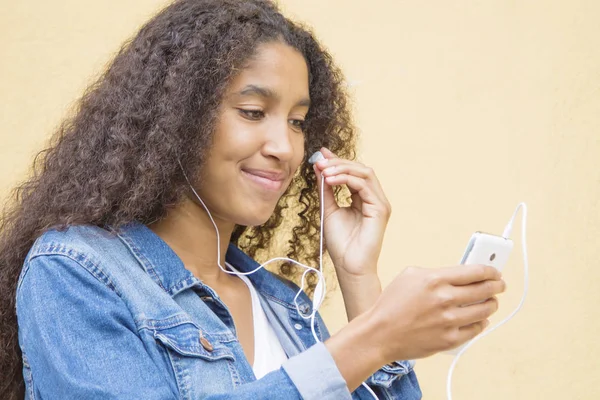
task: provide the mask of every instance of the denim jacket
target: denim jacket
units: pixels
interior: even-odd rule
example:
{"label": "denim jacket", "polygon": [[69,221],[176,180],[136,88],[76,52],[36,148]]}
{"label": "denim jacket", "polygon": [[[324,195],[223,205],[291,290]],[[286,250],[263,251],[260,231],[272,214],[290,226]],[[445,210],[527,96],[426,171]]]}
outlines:
{"label": "denim jacket", "polygon": [[[257,380],[237,338],[231,314],[215,292],[189,272],[168,245],[143,224],[134,223],[117,230],[86,226],[71,227],[65,231],[50,230],[37,239],[26,259],[17,286],[17,313],[27,399],[320,399],[372,399],[366,388],[360,387],[351,394],[327,348],[321,343],[315,343],[308,321],[299,315],[293,302],[298,287],[264,269],[248,276],[258,292],[264,310],[289,358],[280,368]],[[382,367],[367,382],[380,399],[421,399],[421,392],[410,362],[401,361]],[[225,259],[238,270],[248,271],[258,267],[257,263],[235,246],[230,245]],[[311,314],[311,302],[303,292],[299,300],[301,313]],[[323,341],[330,335],[318,316],[315,330]]]}

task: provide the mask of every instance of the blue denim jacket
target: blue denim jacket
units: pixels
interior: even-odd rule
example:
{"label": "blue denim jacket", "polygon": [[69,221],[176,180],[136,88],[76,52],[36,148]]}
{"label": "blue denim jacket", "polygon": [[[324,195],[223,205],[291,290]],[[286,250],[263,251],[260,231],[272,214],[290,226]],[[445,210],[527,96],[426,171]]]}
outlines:
{"label": "blue denim jacket", "polygon": [[[19,327],[19,341],[23,356],[26,399],[273,399],[371,399],[370,394],[362,387],[350,393],[330,354],[322,343],[315,344],[308,322],[297,313],[293,299],[297,290],[295,285],[263,269],[249,276],[260,296],[263,308],[289,358],[280,368],[257,381],[237,339],[232,317],[217,294],[188,271],[170,247],[143,224],[132,224],[114,232],[91,226],[76,226],[62,232],[50,230],[37,240],[27,256],[17,287],[17,312]],[[383,367],[367,380],[380,399],[421,399],[421,392],[410,362],[399,362]],[[226,257],[227,261],[241,271],[253,270],[258,264],[236,247],[230,244]],[[322,341],[330,336],[320,316],[317,320],[316,330]],[[299,300],[301,313],[310,314],[310,299],[303,294]]]}

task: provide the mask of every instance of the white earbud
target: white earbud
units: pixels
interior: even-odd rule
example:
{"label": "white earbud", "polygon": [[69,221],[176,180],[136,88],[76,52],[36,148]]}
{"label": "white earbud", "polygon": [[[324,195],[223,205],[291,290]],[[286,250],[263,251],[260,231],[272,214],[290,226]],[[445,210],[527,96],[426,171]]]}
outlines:
{"label": "white earbud", "polygon": [[313,153],[309,159],[308,158],[308,162],[311,164],[314,164],[319,161],[325,159],[325,158],[321,152],[320,151],[316,151],[318,152]]}

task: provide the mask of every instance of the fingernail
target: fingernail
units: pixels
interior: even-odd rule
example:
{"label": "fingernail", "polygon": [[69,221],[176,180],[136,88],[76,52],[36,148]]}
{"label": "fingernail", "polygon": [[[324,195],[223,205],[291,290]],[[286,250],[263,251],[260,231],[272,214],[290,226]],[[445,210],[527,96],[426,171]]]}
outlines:
{"label": "fingernail", "polygon": [[326,176],[330,175],[334,173],[336,167],[335,166],[331,166],[326,168],[321,172]]}
{"label": "fingernail", "polygon": [[328,159],[323,159],[321,160],[320,160],[316,163],[319,167],[324,168],[328,163]]}

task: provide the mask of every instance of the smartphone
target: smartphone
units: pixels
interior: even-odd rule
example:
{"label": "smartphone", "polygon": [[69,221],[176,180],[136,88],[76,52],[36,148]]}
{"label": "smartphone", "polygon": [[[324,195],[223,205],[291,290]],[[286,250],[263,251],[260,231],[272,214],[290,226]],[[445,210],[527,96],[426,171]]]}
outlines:
{"label": "smartphone", "polygon": [[463,265],[471,265],[478,264],[492,266],[501,272],[508,260],[513,247],[513,241],[509,239],[499,236],[481,232],[475,232],[470,239],[460,263]]}
{"label": "smartphone", "polygon": [[[481,232],[475,232],[469,241],[466,249],[460,262],[461,265],[475,265],[475,264],[492,266],[501,272],[509,258],[511,252],[513,248],[513,241],[504,237]],[[454,349],[443,352],[450,355],[455,355],[467,344],[465,344]]]}

